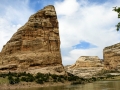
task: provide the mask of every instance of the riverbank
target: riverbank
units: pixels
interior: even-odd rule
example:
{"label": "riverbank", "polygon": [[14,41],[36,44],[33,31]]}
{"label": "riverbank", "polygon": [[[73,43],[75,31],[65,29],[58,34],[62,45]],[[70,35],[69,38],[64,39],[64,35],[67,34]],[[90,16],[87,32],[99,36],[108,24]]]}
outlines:
{"label": "riverbank", "polygon": [[71,82],[63,82],[65,83],[57,82],[58,83],[50,82],[42,84],[38,84],[34,82],[20,82],[20,83],[12,85],[7,83],[8,84],[1,84],[0,86],[0,90],[12,90],[19,89],[32,88],[38,88],[43,87],[56,86],[70,85],[71,85]]}
{"label": "riverbank", "polygon": [[120,76],[112,76],[112,77],[105,79],[102,80],[104,81],[120,81]]}
{"label": "riverbank", "polygon": [[38,73],[35,75],[28,73],[25,72],[21,73],[12,73],[10,72],[6,74],[0,74],[0,90],[7,90],[14,89],[25,88],[40,87],[56,86],[65,85],[69,85],[72,84],[70,83],[79,79],[79,77],[71,75],[72,74],[69,74],[66,76],[61,75],[47,74]]}
{"label": "riverbank", "polygon": [[38,73],[37,75],[33,75],[28,73],[9,73],[7,74],[1,74],[0,77],[0,90],[11,90],[15,89],[30,88],[37,88],[42,87],[57,86],[70,85],[83,84],[92,83],[96,81],[111,81],[111,80],[113,81],[120,80],[120,75],[108,75],[110,74],[102,76],[97,76],[89,78],[84,78],[80,77],[82,78],[73,75],[69,73],[68,72],[68,76],[60,76],[48,74],[44,74]]}
{"label": "riverbank", "polygon": [[[60,82],[49,82],[42,84],[38,84],[35,82],[21,82],[17,84],[12,85],[8,83],[0,84],[0,90],[11,90],[22,89],[20,90],[25,89],[34,88],[47,87],[58,86],[62,86],[67,85],[65,86],[70,85],[72,85],[70,84],[74,82],[66,81],[64,83]],[[117,81],[118,80],[119,81],[120,80],[120,76],[115,76],[117,77],[107,79],[95,80],[98,81]],[[88,82],[86,82],[83,84],[92,83],[96,81],[92,81]],[[79,85],[81,85],[80,83]],[[74,83],[74,85],[75,85],[75,84]]]}

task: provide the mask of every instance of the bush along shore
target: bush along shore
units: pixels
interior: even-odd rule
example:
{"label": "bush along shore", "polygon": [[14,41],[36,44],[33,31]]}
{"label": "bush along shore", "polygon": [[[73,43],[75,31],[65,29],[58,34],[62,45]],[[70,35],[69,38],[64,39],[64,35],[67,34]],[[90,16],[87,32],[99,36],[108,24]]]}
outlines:
{"label": "bush along shore", "polygon": [[63,83],[67,81],[70,82],[72,83],[70,84],[77,82],[78,80],[80,84],[80,81],[82,85],[83,82],[81,82],[85,79],[84,78],[80,78],[77,76],[71,75],[73,74],[67,73],[69,74],[65,76],[63,75],[48,74],[36,73],[38,74],[34,75],[29,73],[24,72],[22,73],[12,73],[10,72],[6,74],[0,74],[0,78],[4,78],[8,80],[9,84],[13,85],[16,84],[20,83],[21,82],[35,82],[39,84],[43,84],[47,82],[52,82],[56,83],[59,82]]}
{"label": "bush along shore", "polygon": [[[50,83],[48,82],[52,83],[50,82],[56,83],[60,82],[61,83],[65,83],[66,81],[71,83],[72,85],[79,84],[91,83],[96,81],[105,80],[109,80],[120,79],[120,76],[118,75],[114,75],[106,74],[102,75],[104,74],[99,75],[89,78],[84,78],[76,76],[73,76],[75,75],[69,73],[65,76],[61,75],[50,74],[46,74],[38,73],[35,75],[28,73],[25,72],[21,73],[12,73],[10,72],[6,74],[0,74],[0,78],[1,80],[5,80],[8,81],[9,85],[15,85],[20,83],[21,82],[36,82],[34,83],[43,85],[45,83]],[[1,82],[0,80],[0,84],[2,84]],[[119,77],[117,78],[114,77]]]}

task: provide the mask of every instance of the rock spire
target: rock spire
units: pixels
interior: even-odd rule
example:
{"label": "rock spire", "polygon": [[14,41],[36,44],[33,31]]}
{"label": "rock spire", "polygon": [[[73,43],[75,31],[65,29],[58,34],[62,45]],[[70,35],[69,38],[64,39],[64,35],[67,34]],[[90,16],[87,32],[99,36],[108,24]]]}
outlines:
{"label": "rock spire", "polygon": [[17,31],[8,42],[4,45],[2,50],[0,54],[0,72],[12,71],[21,72],[26,71],[32,73],[42,72],[43,73],[61,74],[65,74],[65,72],[62,64],[60,48],[60,44],[59,29],[57,17],[56,12],[54,6],[50,5],[43,8],[43,9],[32,15],[30,17],[27,23],[23,26],[17,30]]}

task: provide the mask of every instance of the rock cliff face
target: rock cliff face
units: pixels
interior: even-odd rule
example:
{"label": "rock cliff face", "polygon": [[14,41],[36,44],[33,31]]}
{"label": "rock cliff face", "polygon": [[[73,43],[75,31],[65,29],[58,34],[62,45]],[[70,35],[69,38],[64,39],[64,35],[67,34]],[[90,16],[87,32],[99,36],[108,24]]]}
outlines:
{"label": "rock cliff face", "polygon": [[27,23],[23,26],[17,30],[17,31],[8,42],[4,45],[2,50],[0,54],[0,72],[12,71],[21,72],[26,71],[31,73],[35,73],[40,72],[44,73],[61,74],[65,74],[65,72],[62,63],[60,49],[60,43],[59,30],[57,17],[54,6],[50,5],[45,7],[43,7],[45,8],[30,16],[30,17]]}
{"label": "rock cliff face", "polygon": [[82,56],[79,58],[78,59],[74,65],[68,66],[66,67],[66,71],[80,77],[91,77],[99,72],[103,69],[103,61],[102,61],[96,56]]}
{"label": "rock cliff face", "polygon": [[110,70],[120,69],[120,43],[110,46],[104,48],[103,53],[104,61],[105,69]]}
{"label": "rock cliff face", "polygon": [[97,56],[83,56],[79,57],[75,64],[72,66],[71,65],[72,68],[83,67],[98,67],[102,66],[102,64],[100,60]]}

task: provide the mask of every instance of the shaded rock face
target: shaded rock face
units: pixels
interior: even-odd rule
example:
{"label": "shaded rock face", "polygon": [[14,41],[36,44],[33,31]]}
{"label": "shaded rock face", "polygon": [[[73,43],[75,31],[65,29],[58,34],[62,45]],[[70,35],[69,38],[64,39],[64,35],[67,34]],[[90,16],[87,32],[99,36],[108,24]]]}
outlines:
{"label": "shaded rock face", "polygon": [[[45,7],[43,7],[45,8],[30,16],[30,17],[28,21],[25,25],[18,29],[18,30],[7,43],[3,48],[0,54],[0,68],[1,72],[4,72],[6,70],[15,71],[22,72],[20,71],[25,71],[33,73],[38,73],[36,72],[59,74],[65,74],[65,72],[62,63],[60,49],[60,41],[58,23],[57,17],[54,6],[50,5]],[[9,67],[13,66],[12,67],[12,68]]]}
{"label": "shaded rock face", "polygon": [[103,53],[104,61],[105,69],[110,70],[120,69],[120,43],[117,43],[117,44],[110,46],[104,48]]}
{"label": "shaded rock face", "polygon": [[95,75],[100,72],[103,68],[103,61],[102,61],[96,56],[82,56],[79,58],[78,59],[74,65],[69,66],[65,67],[66,71],[80,77],[91,77]]}

